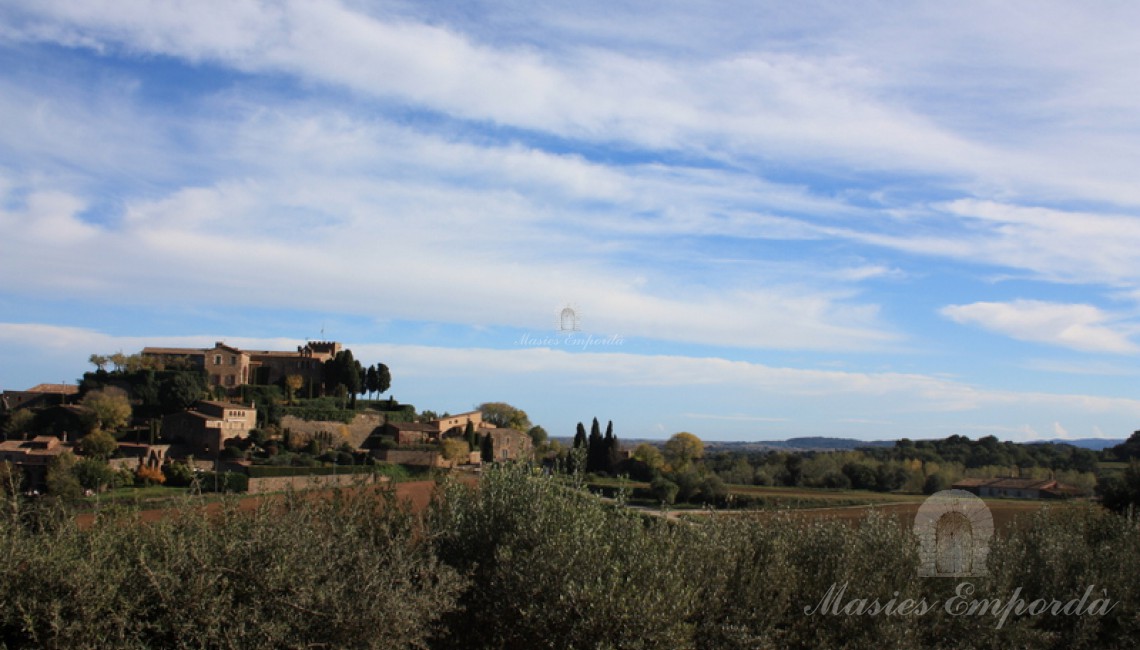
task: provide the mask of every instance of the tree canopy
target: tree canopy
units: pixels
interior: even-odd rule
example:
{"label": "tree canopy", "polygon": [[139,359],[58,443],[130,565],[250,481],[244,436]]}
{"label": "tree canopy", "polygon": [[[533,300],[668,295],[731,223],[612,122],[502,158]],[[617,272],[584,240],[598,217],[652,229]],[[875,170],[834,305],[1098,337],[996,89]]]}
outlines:
{"label": "tree canopy", "polygon": [[97,421],[96,426],[108,431],[116,431],[126,426],[130,419],[132,412],[130,401],[127,394],[123,389],[115,387],[108,387],[103,389],[90,392],[82,399],[82,404],[92,410]]}
{"label": "tree canopy", "polygon": [[499,427],[514,429],[525,432],[529,431],[533,426],[525,411],[504,402],[487,402],[477,406],[484,421]]}
{"label": "tree canopy", "polygon": [[687,432],[680,432],[673,435],[666,443],[664,447],[664,456],[667,463],[675,470],[681,470],[687,467],[695,461],[703,457],[704,453],[704,446],[702,441],[694,434]]}
{"label": "tree canopy", "polygon": [[101,460],[105,460],[111,456],[117,448],[118,444],[113,436],[104,430],[99,429],[89,433],[80,440],[78,444],[79,451],[82,455]]}

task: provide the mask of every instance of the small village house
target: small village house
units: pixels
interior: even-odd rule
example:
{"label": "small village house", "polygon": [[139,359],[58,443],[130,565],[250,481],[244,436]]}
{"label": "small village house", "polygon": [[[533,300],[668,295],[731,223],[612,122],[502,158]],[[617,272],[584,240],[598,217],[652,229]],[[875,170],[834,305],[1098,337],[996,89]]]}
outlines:
{"label": "small village house", "polygon": [[201,401],[189,410],[164,416],[162,423],[163,435],[169,440],[184,444],[191,453],[198,455],[215,456],[223,449],[227,440],[247,435],[256,425],[256,407],[213,401]]}
{"label": "small village house", "polygon": [[25,473],[27,489],[42,489],[46,482],[47,468],[53,460],[63,453],[72,449],[71,445],[54,436],[38,436],[29,441],[13,440],[0,442],[0,461],[6,461],[17,467],[21,468]]}

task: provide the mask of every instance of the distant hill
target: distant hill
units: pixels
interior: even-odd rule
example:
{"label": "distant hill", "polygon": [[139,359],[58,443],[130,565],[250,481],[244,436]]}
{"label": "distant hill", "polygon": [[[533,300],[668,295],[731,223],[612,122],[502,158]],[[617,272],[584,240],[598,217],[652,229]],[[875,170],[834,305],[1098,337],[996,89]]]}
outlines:
{"label": "distant hill", "polygon": [[706,450],[714,451],[718,450],[755,451],[772,450],[795,451],[819,451],[852,450],[863,447],[894,446],[895,441],[870,441],[845,438],[823,437],[798,437],[780,441],[730,442],[709,441],[705,443]]}
{"label": "distant hill", "polygon": [[[704,441],[706,451],[818,451],[851,450],[868,447],[893,447],[897,440],[884,440],[870,441],[846,438],[820,437],[798,437],[780,441],[722,441],[708,440]],[[1083,438],[1070,440],[1062,439],[1040,440],[1017,444],[1065,444],[1089,450],[1098,451],[1123,443],[1126,439]],[[664,444],[664,439],[624,439],[622,444],[631,448],[642,442],[659,446]],[[566,446],[572,445],[573,438],[557,438]]]}
{"label": "distant hill", "polygon": [[894,446],[895,441],[870,441],[842,438],[820,437],[800,437],[786,440],[783,444],[789,448],[808,449],[853,449],[861,447]]}
{"label": "distant hill", "polygon": [[1070,440],[1064,439],[1057,439],[1038,441],[1029,444],[1039,444],[1043,443],[1054,444],[1066,444],[1081,448],[1098,451],[1118,445],[1126,441],[1124,439],[1085,438],[1083,439],[1074,439]]}

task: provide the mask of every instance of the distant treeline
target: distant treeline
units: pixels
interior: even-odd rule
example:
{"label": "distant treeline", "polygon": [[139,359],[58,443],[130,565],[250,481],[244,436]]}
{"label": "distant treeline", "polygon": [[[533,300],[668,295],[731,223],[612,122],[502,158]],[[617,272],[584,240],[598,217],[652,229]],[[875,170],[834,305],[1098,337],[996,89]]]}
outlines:
{"label": "distant treeline", "polygon": [[642,442],[625,461],[617,465],[610,475],[624,474],[638,480],[651,482],[656,498],[667,503],[681,502],[724,504],[729,494],[726,485],[749,485],[871,490],[885,492],[931,493],[947,488],[960,479],[1011,476],[1030,478],[1054,478],[1091,495],[1097,484],[1098,453],[1086,449],[1060,444],[1019,444],[1001,441],[991,436],[975,440],[955,435],[942,440],[900,440],[892,446],[872,446],[843,451],[718,451],[706,454],[699,440],[690,433],[678,433],[660,447]]}

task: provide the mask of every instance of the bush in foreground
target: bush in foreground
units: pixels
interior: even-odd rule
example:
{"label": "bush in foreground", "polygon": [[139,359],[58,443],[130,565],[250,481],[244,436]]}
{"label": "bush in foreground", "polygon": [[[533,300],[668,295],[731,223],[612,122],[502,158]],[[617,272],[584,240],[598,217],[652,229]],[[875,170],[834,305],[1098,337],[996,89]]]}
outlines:
{"label": "bush in foreground", "polygon": [[100,515],[89,530],[80,530],[68,515],[45,519],[32,529],[9,518],[0,525],[0,552],[6,560],[0,567],[0,637],[7,648],[424,648],[441,615],[452,610],[464,582],[454,570],[440,564],[415,536],[412,516],[392,502],[377,508],[375,495],[342,495],[331,500],[292,494],[282,506],[240,513],[232,503],[213,516],[189,505],[161,522],[143,524],[129,510]]}
{"label": "bush in foreground", "polygon": [[[685,523],[646,515],[594,498],[583,489],[517,468],[489,469],[478,488],[445,482],[422,519],[372,490],[334,492],[334,498],[299,493],[252,513],[238,511],[234,501],[210,516],[193,500],[166,520],[144,525],[131,510],[104,512],[89,530],[79,530],[70,516],[5,509],[0,538],[0,641],[8,648],[583,648],[694,649],[840,648],[1033,649],[1131,648],[1140,632],[1140,587],[1132,577],[1140,555],[1140,528],[1135,521],[1093,506],[1067,505],[1044,511],[1026,524],[992,540],[988,576],[963,580],[918,577],[917,543],[908,526],[876,513],[858,522],[811,519],[791,513],[771,513],[758,519],[711,514]],[[952,615],[942,606],[967,582],[974,600],[1077,599],[1089,587],[1116,603],[1106,615],[1009,615]],[[883,606],[908,600],[933,605],[926,614],[856,614],[876,599]]]}

